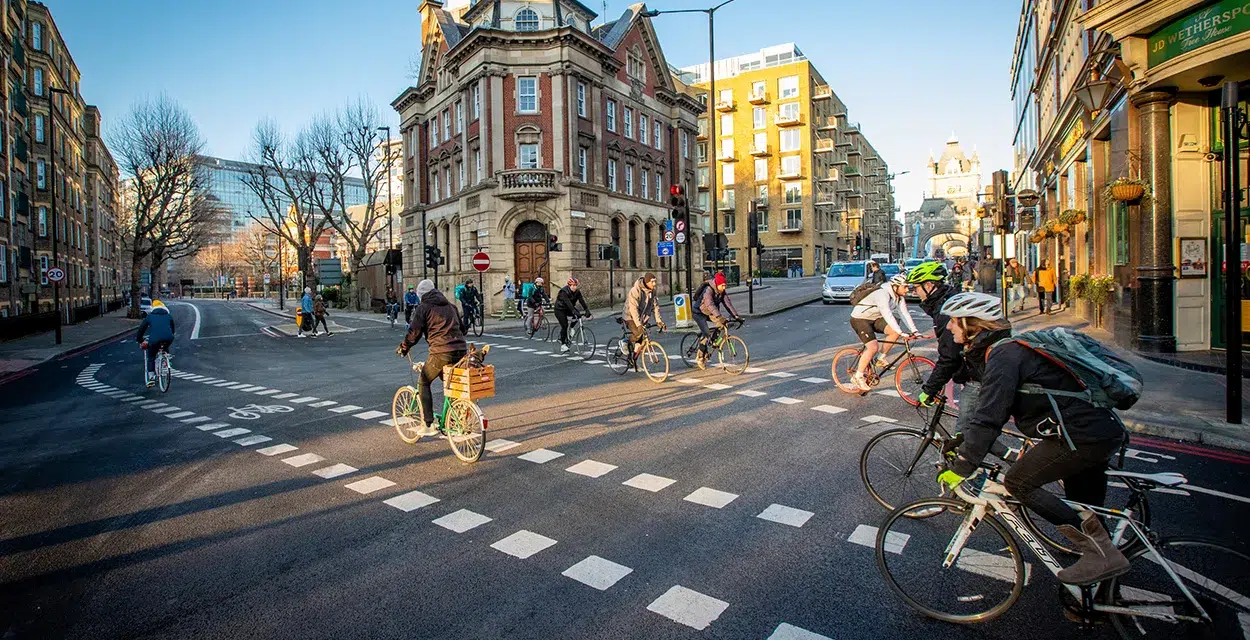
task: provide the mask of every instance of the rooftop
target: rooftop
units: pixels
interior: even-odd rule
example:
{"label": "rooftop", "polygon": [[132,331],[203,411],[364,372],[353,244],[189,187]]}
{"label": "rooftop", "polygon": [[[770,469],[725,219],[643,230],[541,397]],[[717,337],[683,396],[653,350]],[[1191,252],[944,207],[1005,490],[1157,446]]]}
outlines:
{"label": "rooftop", "polygon": [[[752,71],[808,60],[793,42],[764,48],[756,52],[723,59],[716,61],[716,78],[734,77]],[[708,63],[680,68],[682,80],[689,76],[688,84],[694,84],[708,81]]]}

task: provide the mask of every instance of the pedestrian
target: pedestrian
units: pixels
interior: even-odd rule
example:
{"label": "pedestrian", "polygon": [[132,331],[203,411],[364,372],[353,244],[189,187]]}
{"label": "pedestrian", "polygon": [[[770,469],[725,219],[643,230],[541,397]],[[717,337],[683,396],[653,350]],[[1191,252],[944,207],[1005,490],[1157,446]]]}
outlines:
{"label": "pedestrian", "polygon": [[867,262],[868,270],[868,282],[875,284],[884,284],[887,279],[886,273],[881,268],[877,262],[871,260]]}
{"label": "pedestrian", "polygon": [[319,325],[325,329],[324,333],[327,336],[333,335],[328,328],[326,317],[329,315],[322,295],[317,295],[314,302],[313,311],[314,319],[312,336],[317,338],[318,334],[317,329]]}
{"label": "pedestrian", "polygon": [[1014,311],[1023,312],[1026,298],[1025,285],[1027,274],[1016,258],[1012,257],[1008,260],[1008,264],[1005,274],[1005,284],[1008,294],[1008,314],[1012,311],[1014,306],[1019,305]]}
{"label": "pedestrian", "polygon": [[503,286],[499,292],[496,292],[496,295],[502,293],[505,301],[503,307],[504,309],[508,309],[512,307],[516,298],[516,288],[509,276],[505,275],[505,278]]}
{"label": "pedestrian", "polygon": [[1051,313],[1051,308],[1054,303],[1054,295],[1056,287],[1056,274],[1048,259],[1044,259],[1041,264],[1034,272],[1032,278],[1033,282],[1036,286],[1039,298],[1039,313],[1046,314]]}
{"label": "pedestrian", "polygon": [[297,338],[305,338],[305,326],[312,326],[313,300],[310,287],[304,288],[304,294],[301,300],[300,311],[301,311],[300,320],[297,330]]}

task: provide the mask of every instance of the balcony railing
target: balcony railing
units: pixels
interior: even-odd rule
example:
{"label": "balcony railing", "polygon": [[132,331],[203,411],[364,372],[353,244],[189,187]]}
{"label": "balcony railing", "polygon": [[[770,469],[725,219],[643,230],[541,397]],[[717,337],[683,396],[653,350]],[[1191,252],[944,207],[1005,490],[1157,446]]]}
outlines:
{"label": "balcony railing", "polygon": [[721,101],[717,101],[715,105],[715,109],[720,112],[730,112],[734,111],[735,107],[735,102],[732,100],[725,100]]}
{"label": "balcony railing", "polygon": [[737,160],[736,156],[732,153],[727,153],[721,152],[717,158],[718,161],[727,163],[736,162]]}
{"label": "balcony railing", "polygon": [[718,210],[725,211],[734,211],[736,208],[736,203],[734,199],[719,199],[717,202],[717,206]]}
{"label": "balcony railing", "polygon": [[697,140],[707,140],[708,136],[707,126],[702,126],[698,128],[696,136]]}
{"label": "balcony railing", "polygon": [[496,173],[498,179],[497,196],[502,199],[518,201],[537,200],[545,200],[557,196],[559,192],[559,172],[547,169],[513,169]]}
{"label": "balcony railing", "polygon": [[700,176],[697,180],[697,188],[701,190],[705,190],[709,189],[710,185],[710,178],[706,176]]}
{"label": "balcony railing", "polygon": [[788,220],[777,230],[783,233],[802,232],[802,222],[801,218],[796,220]]}
{"label": "balcony railing", "polygon": [[822,100],[831,99],[833,95],[831,89],[828,85],[817,85],[814,90],[812,98],[814,100]]}
{"label": "balcony railing", "polygon": [[849,122],[849,120],[845,128],[845,132],[849,134],[861,134],[861,129],[859,123],[855,122]]}
{"label": "balcony railing", "polygon": [[818,153],[832,153],[836,147],[833,140],[828,138],[816,139],[814,151]]}
{"label": "balcony railing", "polygon": [[752,145],[750,149],[750,155],[758,157],[762,157],[771,155],[770,149],[768,145],[758,146]]}
{"label": "balcony railing", "polygon": [[848,155],[858,155],[862,156],[862,151],[858,148],[853,146],[847,150]]}
{"label": "balcony railing", "polygon": [[802,177],[802,172],[801,168],[795,168],[787,169],[783,167],[778,174],[778,178],[783,180],[798,179]]}
{"label": "balcony railing", "polygon": [[753,91],[749,96],[748,100],[751,104],[756,105],[767,104],[769,101],[769,97],[767,91],[755,92]]}
{"label": "balcony railing", "polygon": [[795,126],[802,123],[801,115],[797,113],[789,114],[779,113],[774,118],[774,124],[777,126]]}
{"label": "balcony railing", "polygon": [[825,132],[836,131],[838,127],[837,119],[832,117],[827,116],[825,117],[814,118],[813,121],[819,131]]}

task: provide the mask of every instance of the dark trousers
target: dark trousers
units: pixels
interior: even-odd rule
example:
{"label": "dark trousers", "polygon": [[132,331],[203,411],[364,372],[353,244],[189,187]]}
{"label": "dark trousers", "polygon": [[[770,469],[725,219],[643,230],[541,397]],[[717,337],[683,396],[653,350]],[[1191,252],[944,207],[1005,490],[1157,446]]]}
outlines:
{"label": "dark trousers", "polygon": [[1079,444],[1074,452],[1063,440],[1045,439],[1024,453],[1018,461],[1011,466],[1004,479],[1004,484],[1014,497],[1030,509],[1055,525],[1067,524],[1079,529],[1082,521],[1076,510],[1066,504],[1057,496],[1044,488],[1047,484],[1062,480],[1066,496],[1069,500],[1102,507],[1106,497],[1107,481],[1105,473],[1109,460],[1120,448],[1121,440]]}
{"label": "dark trousers", "polygon": [[148,373],[155,373],[155,360],[157,355],[162,347],[168,352],[171,344],[173,340],[164,340],[154,342],[150,341],[147,350],[147,356],[146,365]]}
{"label": "dark trousers", "polygon": [[1039,309],[1039,313],[1049,313],[1051,307],[1054,303],[1055,291],[1045,291],[1038,287]]}
{"label": "dark trousers", "polygon": [[444,366],[453,365],[465,356],[466,352],[462,350],[457,352],[429,354],[421,371],[419,392],[421,400],[424,422],[428,425],[433,424],[433,405],[431,384],[434,381],[442,378]]}
{"label": "dark trousers", "polygon": [[313,330],[314,334],[317,330],[317,327],[320,326],[324,328],[326,333],[330,333],[328,327],[326,316],[315,316],[314,319]]}
{"label": "dark trousers", "polygon": [[560,326],[560,333],[559,340],[561,344],[568,345],[568,339],[569,315],[563,310],[558,308],[554,310],[554,314]]}

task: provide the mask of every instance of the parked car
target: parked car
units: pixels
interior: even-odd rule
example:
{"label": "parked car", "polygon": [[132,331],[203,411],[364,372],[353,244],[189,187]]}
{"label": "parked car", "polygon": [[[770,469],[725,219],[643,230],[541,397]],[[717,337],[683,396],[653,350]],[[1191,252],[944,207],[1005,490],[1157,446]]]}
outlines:
{"label": "parked car", "polygon": [[867,267],[866,262],[862,261],[854,262],[840,262],[832,264],[826,274],[822,289],[822,303],[827,304],[832,304],[839,301],[849,301],[852,291],[865,280]]}
{"label": "parked car", "polygon": [[142,313],[146,316],[152,309],[152,298],[145,296],[141,298],[139,308]]}

